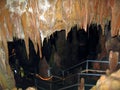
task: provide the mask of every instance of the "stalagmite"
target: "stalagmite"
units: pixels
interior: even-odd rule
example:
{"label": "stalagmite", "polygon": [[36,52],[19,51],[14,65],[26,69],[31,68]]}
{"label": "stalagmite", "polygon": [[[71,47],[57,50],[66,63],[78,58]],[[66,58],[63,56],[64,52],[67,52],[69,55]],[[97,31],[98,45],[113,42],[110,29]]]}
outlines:
{"label": "stalagmite", "polygon": [[119,58],[119,53],[117,52],[110,51],[109,54],[109,63],[110,71],[111,73],[115,71],[117,67]]}
{"label": "stalagmite", "polygon": [[[118,34],[119,28],[119,19],[120,15],[118,13],[117,15],[119,8],[119,0],[110,0],[110,3],[109,0],[101,0],[103,1],[97,0],[90,0],[92,1],[86,0],[64,0],[66,1],[60,0],[56,0],[52,1],[48,0],[38,0],[40,1],[35,0],[29,1],[31,0],[23,0],[16,2],[18,1],[10,0],[12,1],[7,0],[6,2],[2,0],[1,5],[2,3],[3,2],[7,5],[2,7],[7,7],[10,12],[6,13],[7,16],[6,17],[7,24],[10,35],[11,36],[12,34],[13,24],[9,24],[8,21],[12,20],[10,18],[12,13],[16,13],[20,15],[18,16],[24,16],[25,12],[26,13],[29,15],[25,17],[31,20],[26,22],[28,23],[26,25],[22,24],[23,28],[24,30],[25,28],[24,26],[28,27],[31,22],[32,24],[31,28],[33,26],[39,28],[39,30],[43,31],[43,30],[48,32],[47,34],[54,32],[54,30],[58,30],[65,29],[67,33],[71,30],[68,29],[76,24],[80,27],[83,27],[86,31],[87,25],[93,22],[103,25],[102,26],[104,31],[104,26],[107,20],[112,20],[112,32],[113,36]],[[27,19],[23,19],[20,17],[22,19],[22,23]],[[6,8],[2,9],[3,12]],[[38,26],[35,24],[38,23]],[[36,19],[38,19],[37,21],[36,23]],[[27,29],[26,32],[28,31]],[[31,21],[32,19],[32,23]],[[24,33],[25,35],[25,32]]]}
{"label": "stalagmite", "polygon": [[84,78],[81,78],[80,83],[80,88],[79,86],[78,90],[85,90],[85,87],[84,89],[85,85],[84,86],[85,82]]}

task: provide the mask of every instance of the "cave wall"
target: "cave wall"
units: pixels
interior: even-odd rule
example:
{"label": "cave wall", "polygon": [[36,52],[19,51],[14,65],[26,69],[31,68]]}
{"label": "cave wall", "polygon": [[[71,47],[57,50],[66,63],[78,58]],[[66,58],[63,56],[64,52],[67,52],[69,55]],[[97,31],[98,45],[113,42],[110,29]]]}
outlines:
{"label": "cave wall", "polygon": [[[49,37],[51,34],[57,30],[60,30],[65,29],[66,31],[66,36],[68,35],[68,31],[69,33],[71,27],[77,24],[78,27],[80,27],[84,28],[85,32],[87,29],[87,25],[90,25],[90,23],[94,23],[101,24],[103,32],[102,32],[104,35],[104,25],[105,25],[107,21],[111,20],[111,35],[114,36],[118,35],[119,33],[120,22],[119,24],[120,17],[119,10],[120,1],[118,0],[52,0],[17,0],[19,1],[11,0],[1,0],[0,5],[0,24],[1,32],[3,33],[1,36],[1,38],[3,37],[2,35],[4,35],[4,43],[6,40],[9,41],[13,40],[13,37],[20,38],[24,38],[27,52],[28,56],[29,54],[29,38],[30,38],[34,45],[36,52],[37,52],[39,46],[40,55],[42,58],[41,48],[41,44],[43,41],[45,37]],[[5,45],[6,49],[6,54],[7,52],[7,44]]]}
{"label": "cave wall", "polygon": [[[42,57],[42,53],[41,48],[45,37],[49,37],[53,32],[65,29],[66,38],[69,32],[71,27],[77,24],[78,28],[80,27],[84,29],[86,32],[87,28],[87,25],[89,25],[92,23],[96,23],[101,25],[102,27],[102,33],[104,36],[104,25],[105,25],[107,21],[111,20],[111,37],[115,36],[120,35],[120,11],[119,13],[120,0],[0,0],[0,45],[2,46],[0,49],[2,50],[4,46],[4,52],[6,57],[3,62],[1,58],[0,62],[2,63],[9,62],[8,61],[8,48],[7,41],[12,41],[15,39],[13,38],[20,39],[24,39],[25,43],[26,50],[28,58],[29,58],[29,39],[31,40],[34,46],[36,53],[39,51],[40,57]],[[9,71],[6,70],[8,73]]]}

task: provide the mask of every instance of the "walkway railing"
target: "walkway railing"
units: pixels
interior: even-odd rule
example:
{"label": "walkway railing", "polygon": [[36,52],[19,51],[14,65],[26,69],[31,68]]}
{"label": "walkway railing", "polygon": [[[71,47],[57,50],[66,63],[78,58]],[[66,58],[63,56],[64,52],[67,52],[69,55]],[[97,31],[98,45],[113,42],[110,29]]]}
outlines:
{"label": "walkway railing", "polygon": [[[65,76],[65,72],[66,73],[70,71],[75,70],[77,68],[81,69],[79,68],[84,64],[85,64],[85,68],[81,70],[88,71],[92,71],[103,72],[104,73],[107,68],[104,70],[97,70],[89,69],[90,65],[90,63],[100,63],[109,64],[109,61],[105,61],[97,60],[88,60],[84,61],[71,67],[67,69],[62,71],[63,78]],[[119,63],[120,65],[120,62],[118,62]],[[80,72],[81,72],[81,71],[80,70]]]}
{"label": "walkway railing", "polygon": [[[91,87],[94,85],[101,75],[105,74],[107,68],[106,68],[103,70],[96,70],[92,68],[90,68],[91,63],[97,63],[101,64],[102,63],[108,65],[109,68],[109,61],[93,60],[87,60],[83,62],[73,66],[63,71],[62,70],[62,74],[63,76],[56,79],[54,79],[54,81],[47,82],[42,80],[37,80],[36,83],[37,81],[37,85],[36,85],[38,89],[39,90],[69,90],[67,89],[72,90],[78,90],[78,88],[80,84],[80,79],[83,78],[85,79],[85,85],[86,89],[84,90],[89,90],[88,87],[90,88]],[[80,71],[78,72],[74,74],[75,73],[70,73],[70,71],[75,71],[73,70],[77,69]],[[85,68],[81,70],[79,70],[82,65],[85,65]],[[42,85],[41,87],[41,83],[46,84],[44,88],[43,87]],[[67,73],[69,73],[69,75],[64,75]],[[54,77],[53,75],[53,78],[55,78],[58,76]],[[117,63],[120,64],[120,62]],[[46,87],[47,85],[47,89]]]}
{"label": "walkway railing", "polygon": [[[85,73],[79,72],[81,73],[74,74],[67,77],[65,79],[63,82],[65,83],[63,87],[58,89],[59,90],[78,90],[78,88],[80,85],[80,79],[83,78],[85,79],[85,85],[84,83],[85,89],[85,90],[89,90],[92,86],[94,86],[96,82],[99,78],[99,77],[104,74],[99,73],[95,73],[83,72]],[[68,83],[70,84],[67,84]]]}

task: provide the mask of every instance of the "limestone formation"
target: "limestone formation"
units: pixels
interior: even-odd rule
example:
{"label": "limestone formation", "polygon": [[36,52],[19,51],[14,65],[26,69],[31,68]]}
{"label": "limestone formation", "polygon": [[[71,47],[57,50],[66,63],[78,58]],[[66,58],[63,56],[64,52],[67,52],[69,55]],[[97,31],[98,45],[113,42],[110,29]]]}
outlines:
{"label": "limestone formation", "polygon": [[[105,25],[107,21],[111,20],[111,35],[112,37],[120,35],[120,11],[119,13],[120,0],[0,0],[0,46],[3,46],[1,47],[0,48],[0,53],[2,53],[2,49],[4,48],[4,52],[5,53],[0,56],[0,85],[4,88],[5,87],[10,88],[14,87],[14,81],[14,80],[10,78],[14,76],[8,76],[13,74],[10,70],[10,67],[8,63],[8,47],[7,43],[8,41],[12,41],[15,39],[24,39],[28,58],[29,58],[29,39],[33,42],[35,50],[37,53],[39,50],[40,58],[42,57],[42,53],[41,49],[44,38],[49,38],[49,37],[53,32],[58,31],[64,29],[66,30],[66,38],[72,26],[76,25],[79,27],[84,28],[85,32],[87,29],[87,25],[89,25],[92,23],[96,23],[101,25],[102,27],[102,32],[104,36],[104,25]],[[6,57],[7,58],[2,58],[2,57]],[[8,82],[10,83],[5,83]],[[8,85],[11,84],[13,85]]]}
{"label": "limestone formation", "polygon": [[97,81],[96,86],[95,86],[89,90],[120,90],[120,78],[119,73],[120,75],[120,70],[117,71],[109,75],[105,75],[101,76],[99,80]]}

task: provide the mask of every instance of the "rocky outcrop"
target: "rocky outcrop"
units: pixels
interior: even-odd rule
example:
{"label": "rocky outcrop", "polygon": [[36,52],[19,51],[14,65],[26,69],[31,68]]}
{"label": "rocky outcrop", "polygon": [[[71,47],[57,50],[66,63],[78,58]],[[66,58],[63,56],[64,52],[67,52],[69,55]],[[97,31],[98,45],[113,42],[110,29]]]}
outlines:
{"label": "rocky outcrop", "polygon": [[91,89],[89,90],[120,90],[120,78],[119,73],[120,75],[120,70],[117,71],[109,75],[105,75],[101,76],[99,80],[97,81],[96,86],[95,86]]}
{"label": "rocky outcrop", "polygon": [[[85,32],[87,29],[87,25],[89,25],[92,23],[94,23],[101,24],[103,32],[104,34],[104,25],[105,25],[107,21],[111,20],[111,35],[114,36],[119,35],[120,30],[119,32],[120,22],[119,24],[120,16],[119,11],[120,1],[118,0],[71,0],[52,0],[54,1],[48,0],[22,0],[18,1],[12,0],[1,0],[0,5],[0,27],[2,31],[3,33],[4,31],[4,36],[8,36],[5,39],[10,41],[13,40],[13,37],[20,38],[24,38],[27,52],[28,56],[29,54],[29,47],[28,42],[29,44],[29,38],[31,39],[34,45],[36,51],[37,53],[38,47],[36,46],[39,46],[39,51],[41,51],[41,44],[45,37],[49,37],[51,34],[57,30],[59,31],[60,30],[65,29],[66,31],[66,36],[68,35],[68,31],[69,33],[71,27],[77,24],[78,27],[84,28]],[[40,53],[40,56],[42,56],[42,53]]]}

